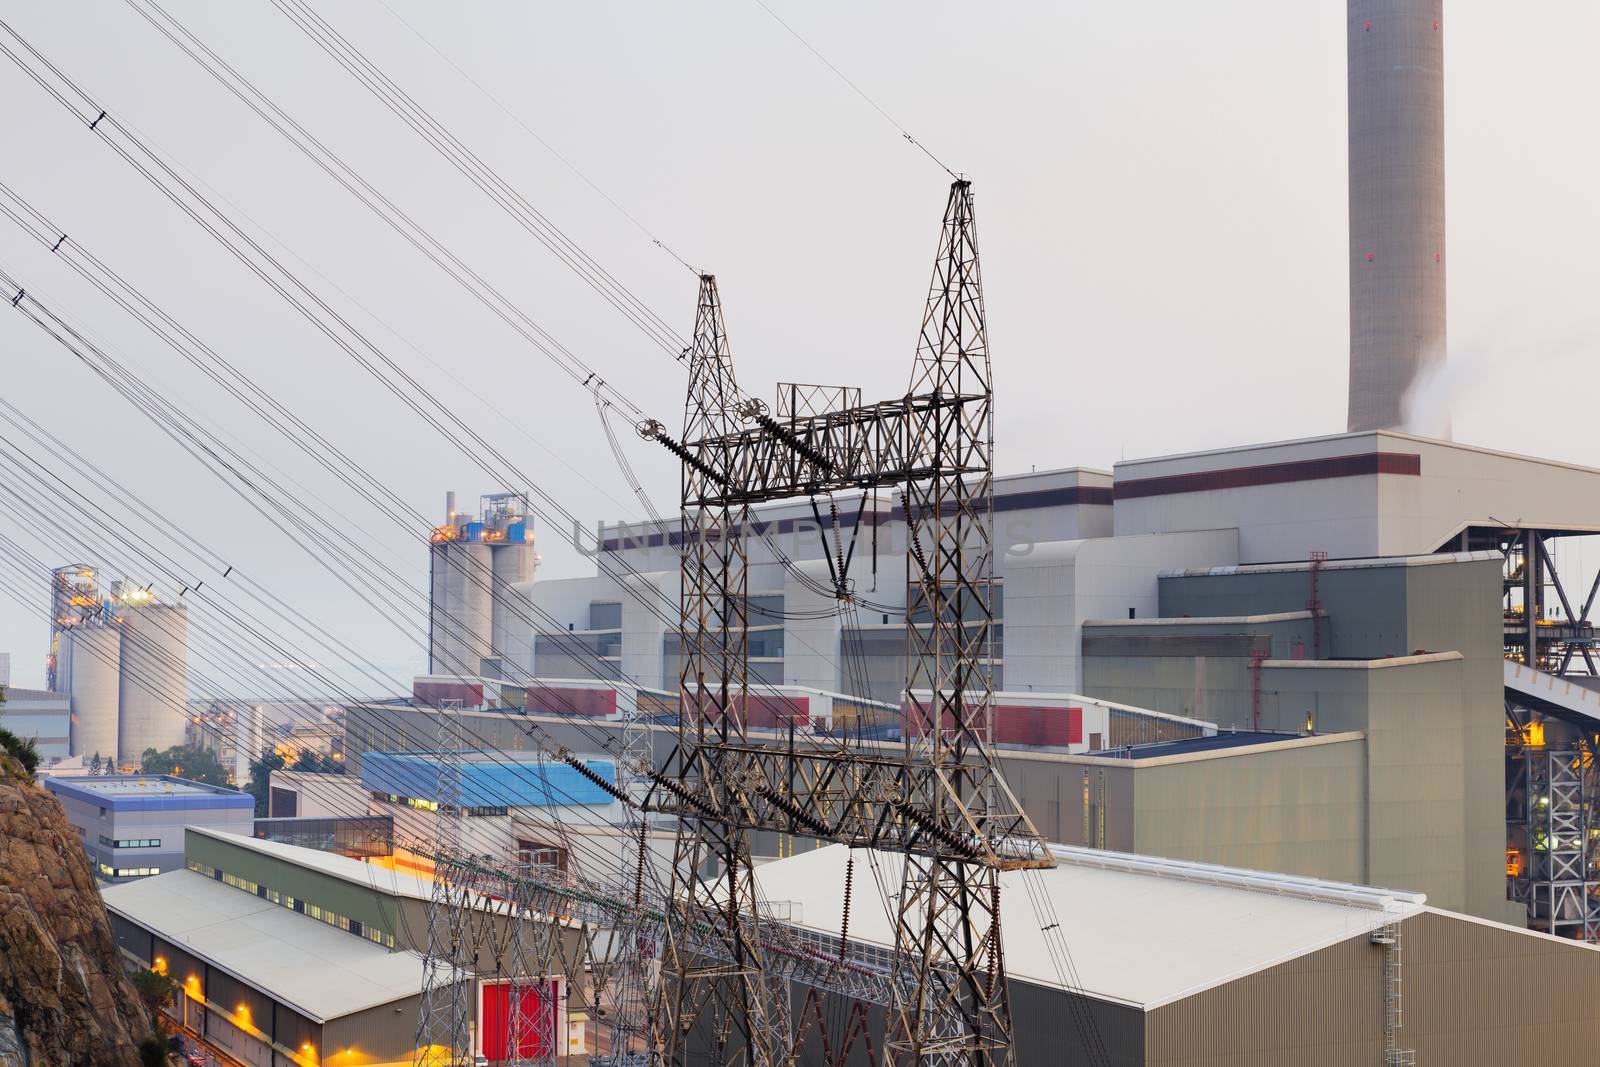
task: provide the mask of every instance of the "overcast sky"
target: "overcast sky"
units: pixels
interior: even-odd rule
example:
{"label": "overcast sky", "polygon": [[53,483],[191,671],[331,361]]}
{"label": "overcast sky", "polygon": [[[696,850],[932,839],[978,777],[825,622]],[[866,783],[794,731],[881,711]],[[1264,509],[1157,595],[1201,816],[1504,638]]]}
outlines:
{"label": "overcast sky", "polygon": [[[1344,4],[1335,0],[1141,4],[770,1],[774,9],[935,153],[975,181],[997,394],[999,469],[1010,473],[1343,430],[1347,350]],[[317,0],[316,8],[648,305],[686,334],[693,319],[694,278],[439,56],[447,55],[662,241],[721,282],[742,387],[768,397],[776,380],[859,384],[868,398],[904,391],[948,178],[750,0],[686,0],[675,4]],[[589,396],[311,166],[119,0],[8,1],[3,18],[107,108],[192,173],[327,298],[571,511],[591,521],[641,513],[610,456]],[[1593,251],[1600,243],[1593,102],[1600,97],[1600,6],[1580,0],[1520,6],[1453,0],[1445,28],[1450,331],[1457,439],[1600,466],[1592,421],[1600,330]],[[467,500],[497,489],[2,58],[0,178],[430,517],[453,487]],[[670,426],[681,420],[682,372],[262,0],[163,0],[166,8],[587,363]],[[397,606],[388,621],[341,587],[26,319],[0,304],[0,389],[223,557],[333,630],[396,678],[424,669],[422,614]],[[3,219],[0,265],[112,346],[164,395],[227,431],[306,486],[305,508],[425,586],[426,550],[304,460]],[[16,684],[39,684],[47,634],[43,578],[26,607],[0,592],[0,650],[11,650]],[[0,529],[52,564],[64,553],[10,495],[0,495]],[[677,486],[671,458],[628,436],[623,440],[659,506],[669,507]],[[543,577],[589,572],[560,530],[542,529]]]}

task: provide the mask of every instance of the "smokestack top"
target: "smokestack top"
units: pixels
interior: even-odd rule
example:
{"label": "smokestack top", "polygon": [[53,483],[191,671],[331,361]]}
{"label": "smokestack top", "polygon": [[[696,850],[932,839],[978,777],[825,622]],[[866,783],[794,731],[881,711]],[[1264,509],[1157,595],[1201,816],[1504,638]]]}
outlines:
{"label": "smokestack top", "polygon": [[1406,397],[1418,381],[1442,366],[1446,357],[1442,0],[1347,0],[1347,30],[1349,149],[1350,362],[1348,430],[1405,428]]}

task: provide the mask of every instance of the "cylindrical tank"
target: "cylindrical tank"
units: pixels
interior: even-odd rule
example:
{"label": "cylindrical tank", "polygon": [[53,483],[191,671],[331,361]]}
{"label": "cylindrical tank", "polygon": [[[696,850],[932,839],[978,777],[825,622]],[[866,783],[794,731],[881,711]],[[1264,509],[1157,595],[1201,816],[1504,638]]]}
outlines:
{"label": "cylindrical tank", "polygon": [[118,753],[124,763],[137,764],[146,748],[161,750],[183,743],[187,718],[187,613],[183,605],[149,605],[121,609],[122,628]]}
{"label": "cylindrical tank", "polygon": [[492,546],[493,591],[491,621],[491,638],[494,656],[501,661],[501,678],[514,677],[517,669],[526,670],[531,666],[518,646],[526,643],[526,638],[518,638],[528,630],[527,620],[531,615],[531,607],[526,597],[526,586],[533,580],[536,558],[534,546],[531,541],[499,543]]}
{"label": "cylindrical tank", "polygon": [[1347,0],[1347,20],[1350,313],[1349,431],[1404,428],[1448,438],[1448,407],[1430,402],[1423,383],[1446,359],[1445,241],[1442,0]]}
{"label": "cylindrical tank", "polygon": [[62,687],[70,696],[70,751],[88,760],[97,754],[104,760],[115,760],[118,755],[120,658],[121,629],[113,625],[77,627],[62,631],[60,656],[57,672]]}
{"label": "cylindrical tank", "polygon": [[448,541],[432,545],[432,585],[434,593],[431,609],[431,674],[476,676],[480,671],[482,659],[490,655],[492,635],[492,592],[493,563],[490,545],[480,542]]}

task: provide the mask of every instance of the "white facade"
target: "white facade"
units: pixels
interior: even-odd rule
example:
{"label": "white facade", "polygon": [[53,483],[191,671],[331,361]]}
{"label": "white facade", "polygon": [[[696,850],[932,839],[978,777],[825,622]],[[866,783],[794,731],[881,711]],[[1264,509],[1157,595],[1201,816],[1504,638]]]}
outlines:
{"label": "white facade", "polygon": [[125,606],[120,609],[121,650],[116,749],[119,761],[124,766],[137,765],[146,749],[161,751],[183,743],[188,718],[187,699],[187,610],[181,605],[150,604],[136,607]]}
{"label": "white facade", "polygon": [[[1334,560],[1431,554],[1447,547],[1469,527],[1502,527],[1508,522],[1539,528],[1600,531],[1600,471],[1388,431],[1375,431],[1124,462],[1112,474],[1076,469],[997,478],[994,491],[997,687],[1012,692],[1075,692],[1083,688],[1080,666],[1082,625],[1088,619],[1153,618],[1157,613],[1157,576],[1161,571],[1306,560],[1318,549]],[[757,692],[794,685],[896,703],[904,679],[905,527],[893,497],[868,498],[859,528],[853,508],[840,503],[841,532],[819,531],[809,503],[790,503],[759,510],[760,532],[748,533],[752,687]],[[679,686],[674,622],[678,611],[678,548],[675,523],[669,529],[602,527],[596,577],[541,582],[530,590],[536,605],[566,629],[557,639],[520,632],[518,669],[538,677],[579,677],[604,671],[607,678],[673,691]],[[850,556],[851,606],[840,609],[829,561],[842,547]]]}
{"label": "white facade", "polygon": [[57,677],[70,695],[71,717],[70,746],[72,754],[90,760],[97,754],[107,761],[116,761],[118,756],[119,695],[121,661],[121,634],[119,628],[110,625],[79,627],[61,632]]}
{"label": "white facade", "polygon": [[4,703],[0,705],[0,725],[25,740],[34,739],[41,765],[46,767],[70,756],[70,739],[71,717],[69,696],[63,693],[7,687],[4,696]]}
{"label": "white facade", "polygon": [[1015,691],[1077,692],[1081,687],[1080,652],[1083,621],[1105,618],[1154,618],[1158,612],[1157,575],[1180,559],[1188,561],[1182,566],[1213,566],[1237,563],[1238,539],[1236,530],[1220,530],[1069,541],[1036,546],[1028,554],[1006,558],[1005,642],[1005,689]]}
{"label": "white facade", "polygon": [[1333,559],[1425,554],[1438,551],[1470,525],[1600,531],[1600,470],[1388,431],[1346,434],[1117,463],[1114,527],[1117,536],[1237,527],[1240,564],[1306,560],[1312,550],[1325,550]]}

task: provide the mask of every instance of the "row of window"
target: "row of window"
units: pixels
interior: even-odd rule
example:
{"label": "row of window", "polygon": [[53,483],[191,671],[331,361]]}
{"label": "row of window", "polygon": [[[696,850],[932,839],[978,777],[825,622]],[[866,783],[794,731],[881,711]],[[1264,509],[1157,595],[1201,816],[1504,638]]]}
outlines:
{"label": "row of window", "polygon": [[[401,796],[373,791],[371,795],[374,799],[397,804],[403,804],[417,810],[432,812],[439,812],[442,806],[436,801]],[[470,817],[497,816],[504,816],[508,814],[508,806],[481,806],[461,809],[461,812]],[[443,809],[449,814],[457,810],[444,805]]]}
{"label": "row of window", "polygon": [[191,860],[186,863],[189,870],[247,892],[274,904],[308,916],[393,950],[398,946],[395,937],[381,930],[306,901],[280,892],[247,879],[202,863]]}
{"label": "row of window", "polygon": [[98,864],[99,872],[104,876],[110,878],[140,877],[160,874],[160,867],[114,868],[103,862]]}
{"label": "row of window", "polygon": [[151,848],[160,847],[161,839],[113,839],[101,834],[98,839],[100,844],[104,846],[122,849],[127,848]]}

